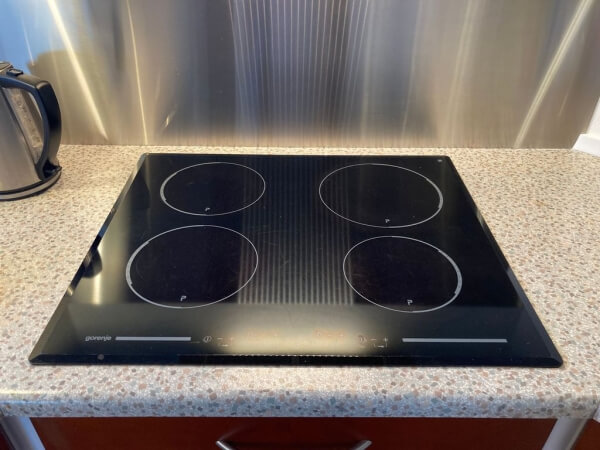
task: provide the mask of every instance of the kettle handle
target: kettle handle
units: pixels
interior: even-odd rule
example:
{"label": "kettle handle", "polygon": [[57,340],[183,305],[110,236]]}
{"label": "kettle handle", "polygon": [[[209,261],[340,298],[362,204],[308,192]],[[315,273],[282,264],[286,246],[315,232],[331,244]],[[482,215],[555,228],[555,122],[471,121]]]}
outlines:
{"label": "kettle handle", "polygon": [[50,83],[35,76],[24,74],[20,71],[16,71],[14,75],[10,71],[5,75],[0,77],[0,86],[8,88],[20,88],[30,93],[36,102],[42,119],[43,129],[43,145],[41,155],[35,165],[37,173],[41,180],[50,176],[59,166],[57,158],[57,154],[61,138],[61,115],[59,105],[54,91]]}

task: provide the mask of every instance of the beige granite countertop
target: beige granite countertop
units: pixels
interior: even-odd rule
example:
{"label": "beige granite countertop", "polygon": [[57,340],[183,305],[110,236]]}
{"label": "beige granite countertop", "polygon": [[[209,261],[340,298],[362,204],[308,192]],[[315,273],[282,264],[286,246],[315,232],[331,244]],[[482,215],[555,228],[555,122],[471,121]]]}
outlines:
{"label": "beige granite countertop", "polygon": [[[36,416],[332,416],[591,417],[600,404],[600,176],[600,158],[569,150],[416,149],[297,149],[168,147],[62,146],[58,154],[64,173],[56,185],[42,195],[0,205],[0,414]],[[364,368],[185,366],[30,366],[27,358],[63,294],[141,154],[146,151],[215,153],[344,154],[449,154],[565,362],[560,369],[484,368]]]}

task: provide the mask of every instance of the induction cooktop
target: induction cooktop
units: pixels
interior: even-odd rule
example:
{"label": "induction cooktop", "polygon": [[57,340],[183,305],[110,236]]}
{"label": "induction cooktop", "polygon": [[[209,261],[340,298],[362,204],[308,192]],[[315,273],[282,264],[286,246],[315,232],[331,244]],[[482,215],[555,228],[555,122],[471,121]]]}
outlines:
{"label": "induction cooktop", "polygon": [[145,154],[140,161],[29,358],[33,364],[88,363],[346,365],[476,365],[558,367],[563,363],[448,156],[394,156],[386,157],[213,155],[195,154]]}

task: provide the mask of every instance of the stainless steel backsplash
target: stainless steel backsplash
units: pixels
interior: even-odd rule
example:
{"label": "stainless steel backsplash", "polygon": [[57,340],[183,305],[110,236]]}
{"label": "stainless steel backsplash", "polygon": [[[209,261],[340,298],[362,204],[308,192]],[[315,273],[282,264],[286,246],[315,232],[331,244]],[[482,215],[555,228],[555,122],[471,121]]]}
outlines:
{"label": "stainless steel backsplash", "polygon": [[82,143],[276,146],[569,147],[586,128],[600,93],[600,0],[78,0],[3,0],[0,15],[0,57],[51,82],[56,90],[63,114],[63,143]]}

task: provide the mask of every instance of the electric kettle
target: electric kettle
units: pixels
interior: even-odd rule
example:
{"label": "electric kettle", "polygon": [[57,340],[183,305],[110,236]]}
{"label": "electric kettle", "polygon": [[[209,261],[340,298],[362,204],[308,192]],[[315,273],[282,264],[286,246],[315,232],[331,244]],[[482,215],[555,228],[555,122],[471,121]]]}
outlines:
{"label": "electric kettle", "polygon": [[61,170],[57,158],[57,154],[61,136],[61,118],[59,106],[53,89],[49,83],[37,77],[25,74],[7,62],[0,61],[0,200],[11,200],[25,197],[39,193],[53,185],[60,178]]}

